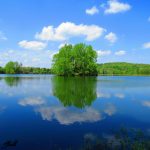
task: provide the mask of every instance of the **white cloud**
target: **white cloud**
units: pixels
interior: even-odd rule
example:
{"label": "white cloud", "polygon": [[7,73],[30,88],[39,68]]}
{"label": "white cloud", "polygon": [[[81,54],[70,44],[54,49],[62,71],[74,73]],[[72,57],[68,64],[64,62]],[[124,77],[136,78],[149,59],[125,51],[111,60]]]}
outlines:
{"label": "white cloud", "polygon": [[111,51],[109,50],[98,50],[97,53],[99,57],[103,56],[107,56],[111,54]]}
{"label": "white cloud", "polygon": [[35,38],[37,39],[51,41],[64,41],[68,40],[72,37],[83,36],[85,36],[85,40],[90,41],[92,41],[100,37],[106,30],[103,28],[99,26],[93,25],[85,25],[83,24],[77,25],[71,22],[64,22],[66,23],[61,23],[58,27],[54,28],[53,26],[48,26],[43,28],[41,33],[36,33]]}
{"label": "white cloud", "polygon": [[120,56],[122,56],[126,54],[126,51],[122,50],[115,52],[115,55]]}
{"label": "white cloud", "polygon": [[143,46],[144,49],[149,49],[150,47],[150,42],[146,42],[148,43],[144,43]]}
{"label": "white cloud", "polygon": [[107,4],[109,6],[105,9],[104,13],[107,14],[114,14],[127,11],[131,9],[131,6],[130,5],[126,3],[118,2],[118,0],[109,0]]}
{"label": "white cloud", "polygon": [[105,39],[112,43],[115,43],[117,40],[118,39],[116,34],[112,32],[111,32],[105,36]]}
{"label": "white cloud", "polygon": [[86,14],[91,15],[93,15],[99,13],[99,11],[96,6],[91,7],[93,8],[87,9],[86,10]]}
{"label": "white cloud", "polygon": [[7,40],[7,38],[4,34],[4,33],[0,31],[0,40]]}
{"label": "white cloud", "polygon": [[37,50],[41,50],[45,48],[46,48],[47,44],[42,42],[36,41],[28,41],[25,40],[21,41],[18,43],[20,47],[21,47],[25,49]]}

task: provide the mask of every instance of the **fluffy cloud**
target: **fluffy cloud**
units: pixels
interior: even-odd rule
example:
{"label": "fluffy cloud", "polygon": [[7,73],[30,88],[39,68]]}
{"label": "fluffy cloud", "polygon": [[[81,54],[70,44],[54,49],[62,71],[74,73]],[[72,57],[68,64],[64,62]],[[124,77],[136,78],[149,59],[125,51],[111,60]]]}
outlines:
{"label": "fluffy cloud", "polygon": [[46,48],[47,44],[42,42],[36,41],[28,41],[25,40],[21,41],[18,43],[20,47],[21,47],[25,49],[37,50],[41,50],[45,48]]}
{"label": "fluffy cloud", "polygon": [[118,2],[118,0],[109,0],[107,5],[109,6],[105,9],[104,13],[107,14],[114,14],[127,11],[131,9],[131,6],[130,5],[126,3]]}
{"label": "fluffy cloud", "polygon": [[92,8],[88,9],[86,9],[86,14],[91,15],[93,15],[99,13],[99,9],[98,11],[97,7],[93,6]]}
{"label": "fluffy cloud", "polygon": [[117,40],[118,39],[115,33],[111,32],[105,36],[105,39],[112,43],[115,43]]}
{"label": "fluffy cloud", "polygon": [[145,43],[143,44],[143,48],[148,49],[150,48],[150,42]]}
{"label": "fluffy cloud", "polygon": [[7,38],[4,34],[4,33],[0,31],[0,40],[7,40]]}
{"label": "fluffy cloud", "polygon": [[122,56],[126,54],[126,51],[122,50],[115,52],[115,55],[120,56]]}
{"label": "fluffy cloud", "polygon": [[109,50],[100,50],[98,51],[97,52],[97,53],[99,57],[103,56],[107,56],[111,54],[111,51]]}
{"label": "fluffy cloud", "polygon": [[48,26],[43,28],[41,33],[36,33],[35,38],[37,39],[49,41],[64,41],[68,40],[72,37],[83,36],[85,36],[85,40],[90,41],[92,41],[100,37],[106,30],[104,28],[94,25],[85,25],[83,24],[77,25],[73,23],[69,22],[64,22],[66,23],[61,23],[58,27],[54,28],[53,26]]}

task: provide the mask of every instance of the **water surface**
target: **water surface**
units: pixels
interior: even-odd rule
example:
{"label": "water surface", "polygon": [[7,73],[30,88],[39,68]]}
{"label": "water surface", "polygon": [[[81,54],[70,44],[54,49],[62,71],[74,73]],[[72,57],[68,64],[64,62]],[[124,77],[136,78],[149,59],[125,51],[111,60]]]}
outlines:
{"label": "water surface", "polygon": [[150,77],[94,77],[70,77],[66,78],[62,77],[47,75],[0,75],[0,147],[6,141],[16,141],[15,147],[8,146],[7,149],[24,150],[33,150],[68,149],[79,149],[83,144],[86,138],[90,138],[93,139],[97,137],[101,137],[107,140],[113,139],[112,131],[116,130],[123,127],[131,129],[139,129],[148,136],[150,135]]}

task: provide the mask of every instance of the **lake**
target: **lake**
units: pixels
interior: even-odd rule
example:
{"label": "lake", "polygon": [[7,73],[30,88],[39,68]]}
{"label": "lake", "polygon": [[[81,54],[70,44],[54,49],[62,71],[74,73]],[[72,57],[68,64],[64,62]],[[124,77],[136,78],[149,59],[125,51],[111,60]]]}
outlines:
{"label": "lake", "polygon": [[114,146],[118,145],[117,137],[114,135],[122,130],[124,135],[129,131],[129,136],[132,137],[131,130],[136,131],[141,131],[148,140],[150,135],[150,77],[122,77],[118,76],[114,77],[107,76],[91,77],[69,77],[67,78],[49,75],[0,75],[0,147],[9,149],[22,150],[54,150],[60,149],[64,150],[71,149],[81,149],[86,144],[92,143],[94,145],[98,139],[104,139],[101,141],[110,142],[114,141]]}

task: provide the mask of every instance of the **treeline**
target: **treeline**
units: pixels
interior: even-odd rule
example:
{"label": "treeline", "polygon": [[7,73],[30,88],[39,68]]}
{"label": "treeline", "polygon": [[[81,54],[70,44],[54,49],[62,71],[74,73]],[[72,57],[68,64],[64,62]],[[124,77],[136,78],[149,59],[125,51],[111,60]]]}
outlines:
{"label": "treeline", "polygon": [[[114,63],[110,63],[98,64],[97,67],[97,71],[99,75],[150,75],[150,64],[137,64],[121,62],[118,62]],[[0,74],[50,74],[54,73],[54,74],[56,73],[52,71],[54,70],[49,68],[44,68],[26,67],[22,66],[22,64],[17,62],[9,62],[4,66],[6,67],[0,67]],[[60,70],[62,66],[61,64],[60,68]],[[95,70],[94,72],[96,72]]]}
{"label": "treeline", "polygon": [[114,63],[110,63],[98,64],[98,71],[99,75],[150,75],[150,64],[137,64],[129,63],[121,62],[118,62]]}
{"label": "treeline", "polygon": [[21,63],[15,62],[9,61],[11,62],[9,62],[4,66],[6,67],[0,67],[0,74],[51,74],[51,69],[47,68],[41,68],[37,67],[39,68],[31,67],[23,67]]}

